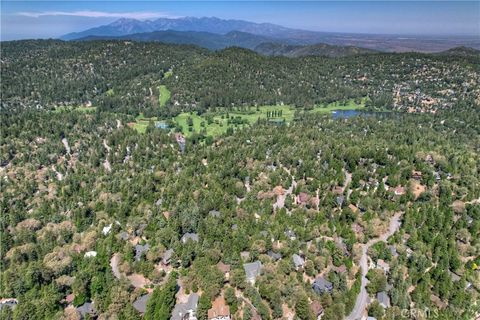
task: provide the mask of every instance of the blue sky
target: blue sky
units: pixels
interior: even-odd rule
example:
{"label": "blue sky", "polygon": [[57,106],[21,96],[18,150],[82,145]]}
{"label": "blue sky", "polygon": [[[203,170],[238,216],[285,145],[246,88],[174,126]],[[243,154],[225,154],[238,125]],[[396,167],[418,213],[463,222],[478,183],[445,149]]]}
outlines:
{"label": "blue sky", "polygon": [[239,19],[257,22],[269,22],[289,27],[320,31],[363,33],[448,35],[475,35],[480,37],[480,1],[301,1],[144,1],[1,1],[1,40],[57,37],[66,33],[77,31],[109,23],[121,17],[128,17],[142,19],[154,19],[159,17],[206,16],[215,16],[220,18]]}

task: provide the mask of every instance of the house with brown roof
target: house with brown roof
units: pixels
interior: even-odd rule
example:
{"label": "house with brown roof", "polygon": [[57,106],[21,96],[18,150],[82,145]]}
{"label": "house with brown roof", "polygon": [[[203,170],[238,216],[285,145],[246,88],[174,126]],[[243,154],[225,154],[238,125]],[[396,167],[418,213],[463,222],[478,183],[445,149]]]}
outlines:
{"label": "house with brown roof", "polygon": [[310,308],[315,318],[315,319],[319,320],[322,317],[324,310],[320,303],[321,302],[319,302],[315,300],[310,304]]}
{"label": "house with brown roof", "polygon": [[422,172],[420,171],[413,170],[412,173],[412,178],[416,180],[421,180],[422,178]]}
{"label": "house with brown roof", "polygon": [[333,193],[339,195],[339,194],[343,194],[343,188],[339,186],[335,186],[332,190]]}
{"label": "house with brown roof", "polygon": [[297,197],[297,203],[301,205],[307,205],[310,199],[310,196],[308,194],[304,192],[300,192],[298,196]]}
{"label": "house with brown roof", "polygon": [[225,264],[221,261],[217,264],[217,268],[224,274],[225,280],[229,280],[230,271],[231,269],[230,265]]}
{"label": "house with brown roof", "polygon": [[389,263],[385,261],[382,259],[378,259],[376,265],[376,267],[384,271],[384,273],[388,273],[390,271],[390,267]]}
{"label": "house with brown roof", "polygon": [[401,186],[399,186],[394,189],[394,194],[398,196],[406,194],[405,193],[405,188]]}
{"label": "house with brown roof", "polygon": [[338,267],[335,267],[334,265],[333,269],[336,273],[341,274],[345,273],[347,270],[347,268],[344,264]]}
{"label": "house with brown roof", "polygon": [[358,213],[359,209],[353,204],[351,204],[348,206],[353,213]]}
{"label": "house with brown roof", "polygon": [[230,320],[230,313],[229,306],[227,305],[225,300],[223,296],[218,296],[212,303],[212,308],[208,310],[208,319],[211,320]]}

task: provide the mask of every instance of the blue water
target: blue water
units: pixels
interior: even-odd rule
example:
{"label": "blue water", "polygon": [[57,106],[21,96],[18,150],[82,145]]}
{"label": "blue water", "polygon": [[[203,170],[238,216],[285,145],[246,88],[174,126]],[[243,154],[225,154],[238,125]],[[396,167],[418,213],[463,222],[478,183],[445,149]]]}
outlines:
{"label": "blue water", "polygon": [[169,127],[167,123],[165,122],[157,122],[156,125],[157,128],[164,129],[169,129]]}
{"label": "blue water", "polygon": [[372,111],[356,110],[335,110],[333,111],[332,112],[332,117],[335,119],[346,119],[358,116],[363,116],[367,117],[376,116],[389,116],[393,114],[390,112],[376,112]]}

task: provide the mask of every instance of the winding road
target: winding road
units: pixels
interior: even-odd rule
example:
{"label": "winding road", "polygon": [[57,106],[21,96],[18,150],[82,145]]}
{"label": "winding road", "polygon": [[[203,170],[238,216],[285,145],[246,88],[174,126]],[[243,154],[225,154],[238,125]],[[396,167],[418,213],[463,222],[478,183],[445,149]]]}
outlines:
{"label": "winding road", "polygon": [[358,320],[362,319],[366,309],[368,302],[368,294],[366,290],[366,286],[368,282],[366,277],[368,270],[368,258],[367,254],[369,247],[380,241],[385,241],[392,235],[399,230],[401,224],[400,219],[402,213],[400,212],[394,215],[390,221],[389,227],[388,231],[381,235],[380,237],[372,239],[362,246],[362,255],[359,264],[361,268],[362,275],[361,282],[361,289],[356,301],[355,305],[351,313],[346,318],[346,320]]}

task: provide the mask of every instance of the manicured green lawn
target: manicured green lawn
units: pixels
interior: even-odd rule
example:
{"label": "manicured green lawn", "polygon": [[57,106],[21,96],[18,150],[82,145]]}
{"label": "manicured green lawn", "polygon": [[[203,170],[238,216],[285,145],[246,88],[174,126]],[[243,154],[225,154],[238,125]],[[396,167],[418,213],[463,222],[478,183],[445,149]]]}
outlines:
{"label": "manicured green lawn", "polygon": [[361,104],[357,104],[353,101],[355,100],[350,100],[344,105],[338,102],[334,102],[329,104],[325,106],[316,106],[313,110],[313,112],[316,112],[329,113],[335,110],[360,110],[365,108],[365,104],[366,100],[365,98],[359,103]]}
{"label": "manicured green lawn", "polygon": [[[237,110],[229,112],[209,112],[200,116],[195,113],[182,113],[178,115],[173,119],[176,124],[182,128],[182,132],[188,137],[195,133],[205,132],[207,136],[210,135],[215,137],[225,133],[230,126],[235,130],[248,126],[254,123],[259,119],[267,119],[267,112],[277,111],[281,111],[281,116],[269,119],[281,121],[290,122],[294,119],[295,108],[287,105],[275,105],[271,106],[263,106],[246,108],[243,110]],[[361,104],[356,104],[352,99],[343,105],[337,102],[322,106],[317,106],[306,112],[330,113],[334,110],[360,110],[365,108],[365,103],[366,99],[362,99]],[[143,133],[149,124],[149,120],[158,121],[157,117],[149,118],[145,118],[141,113],[136,119],[135,129]],[[188,125],[188,118],[192,118],[192,127]]]}
{"label": "manicured green lawn", "polygon": [[159,101],[160,107],[164,107],[169,100],[170,100],[171,94],[170,92],[165,85],[160,85],[159,88]]}
{"label": "manicured green lawn", "polygon": [[[174,118],[174,121],[182,128],[182,132],[187,136],[191,136],[194,132],[199,133],[206,128],[206,135],[217,136],[225,133],[229,127],[236,129],[240,129],[254,123],[259,119],[267,119],[267,111],[282,111],[282,117],[271,118],[277,120],[285,120],[287,123],[293,119],[294,110],[288,106],[262,106],[258,108],[254,107],[248,108],[244,111],[236,111],[228,112],[228,119],[226,112],[222,113],[209,113],[199,116],[194,113],[183,113]],[[191,118],[193,123],[191,132],[187,122],[189,117]]]}

